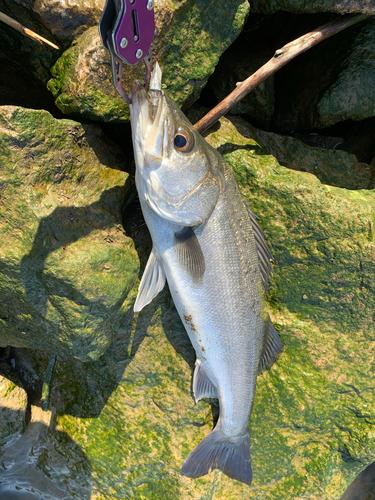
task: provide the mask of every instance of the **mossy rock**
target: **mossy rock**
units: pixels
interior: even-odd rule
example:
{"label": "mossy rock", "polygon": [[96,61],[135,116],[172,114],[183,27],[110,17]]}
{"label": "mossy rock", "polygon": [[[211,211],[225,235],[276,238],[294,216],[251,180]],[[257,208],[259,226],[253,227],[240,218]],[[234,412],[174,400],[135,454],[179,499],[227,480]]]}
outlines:
{"label": "mossy rock", "polygon": [[334,84],[327,89],[320,99],[317,105],[319,116],[320,125],[326,127],[333,125],[338,122],[350,119],[358,121],[375,116],[375,87],[373,82],[375,69],[375,21],[373,18],[364,26],[357,37],[338,77]]}
{"label": "mossy rock", "polygon": [[5,444],[20,437],[24,430],[27,405],[27,395],[24,389],[12,381],[0,375],[0,449]]}
{"label": "mossy rock", "polygon": [[335,12],[340,14],[353,13],[363,13],[369,15],[375,14],[375,6],[371,0],[289,0],[252,0],[251,5],[252,11],[270,14],[280,10],[298,13]]}
{"label": "mossy rock", "polygon": [[[280,164],[295,170],[305,171],[315,175],[324,184],[351,189],[373,189],[375,185],[374,175],[375,171],[375,166],[359,161],[355,155],[341,149],[344,139],[318,136],[302,136],[302,137],[328,143],[328,147],[315,147],[307,144],[296,137],[284,136],[275,133],[263,131],[247,125],[247,129],[251,136],[271,154],[276,157]],[[234,122],[241,126],[241,119],[234,118]],[[332,150],[329,145],[333,146]]]}
{"label": "mossy rock", "polygon": [[315,128],[322,129],[348,120],[361,121],[375,116],[375,92],[373,82],[373,76],[375,69],[375,23],[373,19],[369,19],[355,25],[328,39],[311,50],[304,53],[298,59],[278,72],[275,77],[276,98],[274,120],[276,128],[280,131],[288,133],[292,131],[310,131]]}
{"label": "mossy rock", "polygon": [[[284,353],[270,370],[259,377],[250,426],[254,479],[250,487],[230,479],[217,470],[197,480],[180,476],[179,470],[185,457],[213,427],[212,407],[202,400],[195,406],[190,391],[194,353],[167,290],[128,323],[127,331],[120,335],[99,361],[75,367],[59,361],[56,366],[56,393],[50,397],[59,404],[58,426],[81,446],[90,464],[94,494],[100,500],[131,498],[144,499],[253,499],[282,500],[286,499],[337,500],[360,471],[372,462],[375,450],[374,417],[374,335],[375,277],[374,251],[375,192],[371,191],[354,191],[323,185],[313,174],[290,170],[282,166],[251,138],[251,130],[244,122],[232,123],[222,118],[220,127],[208,134],[208,141],[221,152],[232,167],[239,185],[254,212],[258,214],[274,256],[274,276],[268,297],[270,313],[284,345]],[[75,389],[73,380],[80,381]],[[136,296],[136,286],[131,293]]]}
{"label": "mossy rock", "polygon": [[123,157],[119,150],[105,138],[100,128],[93,125],[82,125],[69,120],[56,120],[47,112],[5,106],[0,108],[0,153],[1,157],[0,184],[1,193],[0,204],[1,221],[0,226],[0,346],[30,347],[82,359],[95,359],[103,353],[118,332],[128,310],[127,297],[138,275],[139,262],[132,242],[125,234],[121,224],[120,209],[128,187],[128,174],[120,170],[125,168]]}
{"label": "mossy rock", "polygon": [[[249,10],[249,2],[242,0],[231,0],[225,3],[216,0],[208,5],[202,0],[184,0],[177,2],[166,1],[156,2],[155,9],[156,30],[152,50],[154,60],[159,62],[164,71],[163,86],[179,105],[189,105],[197,99],[208,78],[213,72],[220,56],[239,34],[246,20]],[[47,85],[55,98],[56,104],[63,113],[77,115],[93,120],[112,121],[129,121],[129,107],[113,87],[109,52],[102,46],[97,28],[93,27],[80,36],[60,58],[52,68],[52,78]],[[129,93],[131,84],[135,78],[144,80],[145,68],[142,63],[130,68],[124,64],[123,87]]]}

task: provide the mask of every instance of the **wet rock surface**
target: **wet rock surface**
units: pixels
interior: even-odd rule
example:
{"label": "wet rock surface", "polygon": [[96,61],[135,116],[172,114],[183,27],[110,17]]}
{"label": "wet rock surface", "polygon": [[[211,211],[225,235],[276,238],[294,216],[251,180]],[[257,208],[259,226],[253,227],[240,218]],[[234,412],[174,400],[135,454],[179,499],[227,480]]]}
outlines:
{"label": "wet rock surface", "polygon": [[79,454],[78,447],[66,435],[51,427],[51,412],[47,412],[38,407],[31,406],[31,419],[24,434],[15,444],[4,446],[0,449],[0,457],[2,465],[0,480],[0,494],[2,498],[12,499],[16,498],[29,500],[38,498],[66,500],[71,499],[90,499],[90,473],[81,453],[81,463],[76,459]]}

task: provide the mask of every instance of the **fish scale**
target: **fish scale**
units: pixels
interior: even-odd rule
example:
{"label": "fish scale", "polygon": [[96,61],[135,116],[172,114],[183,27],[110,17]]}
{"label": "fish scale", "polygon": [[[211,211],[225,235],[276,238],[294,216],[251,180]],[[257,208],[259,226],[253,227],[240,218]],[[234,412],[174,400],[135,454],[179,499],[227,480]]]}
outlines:
{"label": "fish scale", "polygon": [[[181,473],[191,477],[199,477],[216,468],[221,469],[228,476],[250,484],[252,476],[249,436],[249,421],[254,398],[258,369],[269,368],[281,352],[282,344],[264,308],[264,289],[271,273],[270,253],[254,214],[249,211],[237,186],[231,169],[218,152],[211,147],[193,128],[181,111],[159,87],[148,94],[140,83],[134,82],[132,89],[131,121],[136,163],[136,182],[143,214],[153,240],[153,249],[140,284],[134,311],[139,311],[157,295],[167,280],[174,303],[195,350],[197,358],[193,381],[193,390],[196,401],[205,397],[215,397],[219,400],[220,414],[216,427],[189,455],[182,466]],[[177,147],[173,140],[177,134]]]}

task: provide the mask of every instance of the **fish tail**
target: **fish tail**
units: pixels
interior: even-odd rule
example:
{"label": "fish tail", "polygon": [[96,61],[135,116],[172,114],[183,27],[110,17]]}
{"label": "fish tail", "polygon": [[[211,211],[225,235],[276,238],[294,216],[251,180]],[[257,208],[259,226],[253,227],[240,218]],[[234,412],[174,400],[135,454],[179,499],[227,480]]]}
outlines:
{"label": "fish tail", "polygon": [[200,477],[215,469],[219,469],[229,477],[250,485],[252,480],[252,474],[249,433],[232,438],[225,435],[220,427],[216,426],[214,430],[200,442],[196,448],[192,451],[183,464],[181,470],[181,474],[190,477],[195,478]]}

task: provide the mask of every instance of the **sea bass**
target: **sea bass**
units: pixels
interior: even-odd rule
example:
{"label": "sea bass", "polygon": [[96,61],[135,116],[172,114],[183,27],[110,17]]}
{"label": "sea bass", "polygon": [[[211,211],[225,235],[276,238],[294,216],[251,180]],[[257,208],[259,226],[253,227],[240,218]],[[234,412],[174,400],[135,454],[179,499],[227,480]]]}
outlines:
{"label": "sea bass", "polygon": [[181,474],[191,477],[199,477],[214,469],[220,469],[228,476],[248,484],[252,482],[252,473],[249,434],[249,420],[254,399],[257,374],[272,365],[282,350],[281,341],[264,308],[264,291],[272,270],[270,262],[271,255],[255,216],[249,209],[240,192],[230,168],[219,153],[204,140],[180,110],[161,88],[161,75],[158,68],[153,72],[149,93],[140,82],[133,82],[131,92],[131,120],[136,169],[136,184],[144,217],[152,237],[153,247],[141,281],[134,309],[138,312],[161,291],[167,281],[175,305],[196,352],[196,362],[192,387],[196,402],[203,398],[218,398],[220,407],[220,414],[216,427],[190,454],[182,465]]}

